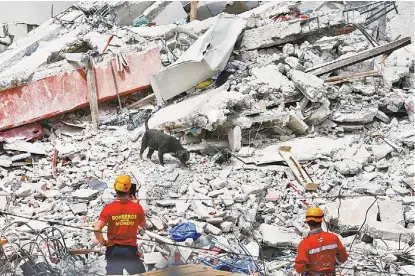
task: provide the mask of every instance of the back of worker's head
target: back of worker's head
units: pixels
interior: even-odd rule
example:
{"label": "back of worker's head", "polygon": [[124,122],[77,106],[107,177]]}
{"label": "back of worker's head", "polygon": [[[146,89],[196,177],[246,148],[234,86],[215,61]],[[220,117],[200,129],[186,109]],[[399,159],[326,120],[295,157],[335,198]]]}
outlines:
{"label": "back of worker's head", "polygon": [[324,214],[323,210],[317,207],[310,207],[306,212],[306,223],[308,224],[310,228],[314,229],[315,228],[320,228],[321,226],[324,215]]}
{"label": "back of worker's head", "polygon": [[126,196],[128,195],[131,188],[131,180],[129,176],[127,175],[122,175],[117,177],[114,183],[114,188],[116,192],[117,196]]}

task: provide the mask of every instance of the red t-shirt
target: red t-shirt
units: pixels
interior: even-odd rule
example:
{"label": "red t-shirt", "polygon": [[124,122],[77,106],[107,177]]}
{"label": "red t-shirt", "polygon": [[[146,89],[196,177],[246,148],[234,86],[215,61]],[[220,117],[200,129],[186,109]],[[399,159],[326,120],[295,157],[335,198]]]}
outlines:
{"label": "red t-shirt", "polygon": [[104,207],[98,219],[108,225],[107,234],[108,242],[108,246],[111,246],[115,244],[137,246],[137,233],[139,225],[143,229],[146,223],[145,214],[141,205],[137,203],[134,203],[129,200],[116,200]]}

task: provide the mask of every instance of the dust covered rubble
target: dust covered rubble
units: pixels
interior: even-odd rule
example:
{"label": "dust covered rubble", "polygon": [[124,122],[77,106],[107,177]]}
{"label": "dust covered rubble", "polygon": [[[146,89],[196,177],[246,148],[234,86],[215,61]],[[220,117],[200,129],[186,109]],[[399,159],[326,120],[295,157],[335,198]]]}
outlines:
{"label": "dust covered rubble", "polygon": [[[44,136],[39,143],[46,150],[46,155],[34,155],[32,166],[2,166],[0,184],[3,193],[14,196],[12,201],[6,201],[7,197],[0,196],[0,207],[11,213],[79,226],[95,222],[103,206],[114,198],[112,184],[117,175],[129,173],[139,185],[139,196],[148,218],[148,230],[165,238],[167,229],[180,223],[193,222],[203,234],[197,241],[186,241],[195,246],[224,246],[241,253],[241,249],[230,246],[237,241],[249,248],[259,240],[264,257],[282,256],[281,249],[293,258],[297,244],[309,231],[303,221],[308,204],[324,207],[327,214],[325,227],[339,234],[348,249],[353,245],[347,265],[355,269],[355,275],[368,275],[358,269],[370,267],[377,257],[387,261],[380,266],[392,273],[405,269],[407,262],[402,261],[414,244],[413,187],[408,184],[413,178],[413,162],[414,132],[410,100],[414,92],[395,79],[391,82],[392,88],[385,86],[374,76],[333,85],[304,71],[310,67],[367,49],[369,45],[359,32],[296,43],[300,30],[295,29],[288,36],[289,42],[276,43],[268,38],[234,52],[227,66],[229,77],[222,86],[191,93],[162,108],[151,117],[150,125],[177,136],[191,152],[188,168],[182,167],[174,157],[166,154],[164,167],[159,165],[156,156],[151,160],[140,160],[138,155],[143,127],[128,131],[127,125],[111,120],[118,117],[114,103],[100,105],[102,124],[98,133],[93,135],[89,115],[82,110],[48,120]],[[146,28],[133,28],[139,35],[120,29],[116,36],[125,38],[122,43],[145,45],[156,43],[161,50],[164,65],[170,64],[198,38],[191,34],[201,34],[212,25],[212,19],[181,25],[169,25]],[[293,152],[320,187],[316,192],[306,192],[275,150],[268,152],[271,146],[288,144],[293,145]],[[92,233],[80,230],[64,231],[67,246],[75,248],[98,247]],[[171,253],[171,247],[150,240],[146,234],[140,246],[149,261],[154,250],[164,255]],[[21,222],[13,228],[20,233],[31,232],[24,224],[28,219],[0,217],[0,226],[6,226],[10,220]],[[266,20],[256,16],[250,30],[273,27],[268,15]],[[339,75],[367,66],[374,66],[369,61],[339,70]],[[57,177],[51,175],[53,149],[58,151]],[[197,262],[202,253],[193,249],[186,261]],[[48,225],[32,219],[28,224],[37,231]],[[149,268],[166,266],[159,260],[147,262]],[[100,34],[88,33],[86,43],[91,43]],[[150,112],[139,111],[139,126]],[[98,33],[109,34],[98,19]],[[78,125],[68,131],[63,122]],[[10,149],[0,153],[6,157],[13,154]],[[413,73],[413,63],[407,63],[408,70]],[[281,13],[278,9],[261,13]],[[246,31],[244,40],[254,33]],[[369,208],[375,198],[380,198]]]}

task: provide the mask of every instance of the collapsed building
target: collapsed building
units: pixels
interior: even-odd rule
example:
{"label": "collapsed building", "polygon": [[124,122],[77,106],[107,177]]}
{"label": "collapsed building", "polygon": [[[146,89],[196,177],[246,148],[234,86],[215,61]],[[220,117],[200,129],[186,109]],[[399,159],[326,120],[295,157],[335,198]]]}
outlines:
{"label": "collapsed building", "polygon": [[[410,36],[388,36],[386,22],[399,17],[400,7],[394,2],[356,2],[346,5],[325,2],[307,11],[300,2],[268,2],[248,7],[244,2],[224,3],[219,11],[206,15],[200,5],[197,10],[203,20],[188,20],[188,9],[179,2],[82,2],[57,15],[8,47],[0,56],[0,190],[1,232],[0,269],[1,275],[104,275],[105,262],[102,249],[94,239],[92,227],[103,206],[114,198],[112,184],[117,175],[129,174],[138,185],[140,203],[145,209],[148,220],[146,233],[138,238],[147,270],[163,269],[177,263],[199,264],[243,274],[291,275],[297,244],[309,233],[303,217],[308,206],[319,206],[325,209],[325,229],[339,235],[351,258],[338,269],[344,275],[414,275],[413,255],[414,233],[414,100],[414,49]],[[166,166],[159,165],[158,160],[139,160],[140,140],[148,117],[150,126],[175,136],[191,153],[188,168],[184,168],[171,156],[165,156]],[[170,230],[183,224],[195,226],[197,237],[177,241]]]}

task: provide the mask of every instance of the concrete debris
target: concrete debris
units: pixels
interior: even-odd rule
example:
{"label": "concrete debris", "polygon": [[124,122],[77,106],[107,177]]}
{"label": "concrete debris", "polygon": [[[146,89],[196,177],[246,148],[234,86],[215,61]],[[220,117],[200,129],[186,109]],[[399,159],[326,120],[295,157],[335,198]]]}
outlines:
{"label": "concrete debris", "polygon": [[[198,3],[198,19],[186,23],[190,6],[186,2],[144,2],[82,2],[42,24],[26,36],[12,43],[0,56],[0,210],[11,214],[0,218],[0,229],[6,238],[16,240],[12,233],[19,233],[19,240],[37,242],[50,237],[46,228],[58,222],[73,227],[59,226],[68,249],[91,248],[98,251],[83,262],[69,262],[66,268],[79,266],[80,270],[71,274],[66,271],[56,275],[105,275],[104,254],[86,229],[96,221],[103,207],[116,198],[112,185],[117,175],[128,174],[137,188],[136,195],[147,216],[147,228],[139,245],[147,270],[162,269],[177,264],[178,257],[183,263],[233,263],[236,259],[227,259],[225,252],[253,256],[245,261],[253,266],[237,273],[252,274],[252,268],[263,275],[282,275],[293,272],[291,263],[267,261],[276,258],[294,258],[298,244],[309,232],[303,218],[308,205],[324,207],[326,226],[350,247],[350,269],[344,275],[369,275],[364,268],[373,266],[373,258],[383,259],[373,275],[404,273],[414,268],[404,250],[413,247],[415,171],[413,161],[415,131],[413,125],[413,88],[409,79],[414,73],[414,56],[410,47],[395,50],[411,41],[406,38],[386,37],[381,30],[396,19],[364,24],[374,16],[366,16],[373,3],[351,10],[335,8],[342,3],[327,3],[318,9],[307,3],[270,2]],[[179,163],[174,153],[164,155],[165,166],[160,166],[156,158],[139,160],[140,140],[145,130],[144,122],[149,118],[148,125],[176,138],[191,154],[185,167]],[[187,239],[176,248],[168,234],[169,228],[187,222],[193,223],[201,237]],[[89,98],[84,68],[87,61],[93,62],[99,108],[91,113],[85,106],[98,104]],[[64,262],[58,253],[58,261],[51,264],[53,276]],[[372,34],[372,24],[380,29],[370,42],[362,30]],[[265,256],[264,265],[254,266],[260,255]],[[290,149],[291,156],[279,151],[281,147]],[[20,261],[10,262],[13,273]],[[91,120],[100,122],[95,132]],[[38,125],[18,126],[41,120]]]}
{"label": "concrete debris", "polygon": [[273,247],[297,247],[301,239],[300,238],[296,233],[292,232],[288,232],[276,226],[267,224],[261,224],[259,228],[262,235],[262,241],[267,245]]}
{"label": "concrete debris", "polygon": [[288,75],[294,83],[295,86],[312,102],[320,102],[326,95],[327,91],[324,86],[324,81],[321,79],[313,75],[302,72],[298,70],[289,70]]}

